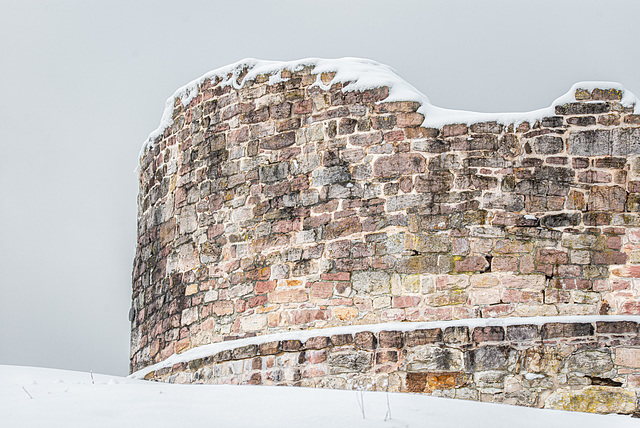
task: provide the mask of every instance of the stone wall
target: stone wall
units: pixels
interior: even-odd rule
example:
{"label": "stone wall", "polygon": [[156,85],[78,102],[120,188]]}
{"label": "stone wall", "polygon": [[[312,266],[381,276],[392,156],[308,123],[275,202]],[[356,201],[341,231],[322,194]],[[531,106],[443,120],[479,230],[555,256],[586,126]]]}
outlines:
{"label": "stone wall", "polygon": [[345,83],[334,82],[334,73],[313,74],[313,65],[283,71],[275,84],[265,75],[230,85],[224,75],[202,80],[192,100],[175,99],[172,121],[141,155],[138,240],[133,276],[132,371],[203,344],[280,331],[396,321],[419,321],[545,315],[640,314],[637,278],[640,272],[640,118],[621,103],[624,92],[614,89],[577,89],[571,102],[555,106],[555,115],[509,125],[496,122],[456,123],[436,128],[424,127],[419,102],[388,101],[389,87],[344,92]]}
{"label": "stone wall", "polygon": [[320,335],[303,340],[278,340],[231,347],[208,357],[196,359],[147,373],[145,379],[179,383],[277,385],[426,393],[437,396],[578,411],[630,414],[637,411],[636,389],[640,387],[640,352],[639,325],[632,321],[563,323],[496,325],[470,327],[454,322],[449,327],[409,330],[359,331],[353,334]]}

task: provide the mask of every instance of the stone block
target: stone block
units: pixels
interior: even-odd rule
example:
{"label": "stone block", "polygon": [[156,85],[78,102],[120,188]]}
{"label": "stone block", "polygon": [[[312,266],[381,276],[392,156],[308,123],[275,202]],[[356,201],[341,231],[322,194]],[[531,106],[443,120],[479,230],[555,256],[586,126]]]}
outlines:
{"label": "stone block", "polygon": [[596,334],[638,334],[640,330],[638,322],[628,321],[600,321],[596,323]]}
{"label": "stone block", "polygon": [[513,325],[507,326],[507,339],[511,341],[518,342],[526,342],[539,341],[542,339],[539,326],[527,324],[521,325]]}
{"label": "stone block", "polygon": [[366,294],[373,293],[378,294],[391,292],[391,276],[387,273],[383,271],[365,271],[363,272],[354,272],[352,275],[352,286],[355,292],[361,294]]}
{"label": "stone block", "polygon": [[482,256],[468,256],[461,260],[456,260],[454,264],[456,272],[484,272],[489,268],[489,264],[486,258]]}
{"label": "stone block", "polygon": [[389,156],[382,156],[375,160],[373,166],[374,176],[385,178],[416,174],[425,172],[426,168],[426,161],[422,155],[415,153],[401,153]]}
{"label": "stone block", "polygon": [[403,336],[403,332],[399,331],[381,331],[378,335],[378,343],[379,347],[384,348],[402,348],[404,339]]}
{"label": "stone block", "polygon": [[464,355],[462,351],[457,349],[425,345],[423,346],[417,346],[409,349],[405,357],[406,371],[454,371],[461,370],[464,365]]}
{"label": "stone block", "polygon": [[331,343],[329,338],[325,336],[317,336],[308,339],[305,341],[304,346],[307,349],[312,349],[316,350],[323,349],[329,347]]}
{"label": "stone block", "polygon": [[594,334],[594,326],[590,323],[547,323],[542,326],[541,331],[542,339],[545,340],[557,338],[562,338],[579,337],[590,336]]}
{"label": "stone block", "polygon": [[473,350],[469,351],[469,369],[474,371],[495,370],[506,370],[510,352],[510,347],[503,345],[487,345],[485,346],[481,346]]}
{"label": "stone block", "polygon": [[562,138],[557,136],[549,135],[543,135],[536,138],[534,144],[534,148],[536,153],[545,155],[561,153],[564,149],[564,142]]}
{"label": "stone block", "polygon": [[364,373],[371,369],[372,363],[372,353],[364,351],[342,351],[329,353],[327,360],[330,374],[351,373]]}
{"label": "stone block", "polygon": [[421,345],[436,343],[442,341],[442,332],[440,328],[436,328],[434,329],[421,329],[409,331],[405,332],[404,337],[404,342],[406,347],[420,346]]}
{"label": "stone block", "polygon": [[298,351],[302,349],[303,349],[303,345],[300,340],[294,339],[291,339],[287,340],[282,340],[281,343],[281,347],[283,351],[288,352]]}
{"label": "stone block", "polygon": [[469,327],[465,326],[451,326],[445,328],[443,332],[443,342],[447,344],[454,345],[465,345],[470,343]]}
{"label": "stone block", "polygon": [[232,352],[233,359],[243,359],[252,358],[258,355],[259,350],[258,345],[248,345],[233,349]]}
{"label": "stone block", "polygon": [[630,348],[620,347],[615,350],[615,364],[619,366],[635,368],[640,368],[640,348]]}
{"label": "stone block", "polygon": [[354,342],[356,346],[360,349],[367,350],[372,350],[376,349],[377,345],[377,339],[373,333],[365,331],[363,332],[359,332],[354,335]]}
{"label": "stone block", "polygon": [[438,390],[458,389],[468,384],[469,380],[465,374],[461,372],[432,372],[428,373],[422,372],[409,372],[406,376],[407,391],[415,393],[431,393]]}
{"label": "stone block", "polygon": [[572,411],[606,414],[612,413],[627,414],[633,413],[636,408],[636,394],[632,391],[620,388],[604,386],[588,386],[580,390],[573,390],[561,389],[554,392],[544,401],[544,408]]}
{"label": "stone block", "polygon": [[601,350],[591,349],[582,349],[571,354],[566,361],[566,366],[567,370],[589,376],[606,377],[614,367],[614,366],[611,354],[607,348]]}
{"label": "stone block", "polygon": [[563,105],[559,105],[555,107],[555,111],[557,115],[574,115],[597,114],[607,113],[611,110],[611,106],[607,103],[597,102],[591,102],[587,103],[579,102],[574,103],[568,103]]}
{"label": "stone block", "polygon": [[472,340],[477,343],[484,342],[496,342],[503,341],[505,337],[505,332],[503,327],[499,326],[487,326],[483,327],[474,327],[472,335]]}
{"label": "stone block", "polygon": [[352,334],[339,334],[335,335],[331,335],[331,342],[333,346],[342,346],[344,345],[353,343],[354,339]]}
{"label": "stone block", "polygon": [[279,150],[292,145],[295,144],[296,139],[294,131],[291,131],[262,139],[260,143],[261,148],[268,150]]}

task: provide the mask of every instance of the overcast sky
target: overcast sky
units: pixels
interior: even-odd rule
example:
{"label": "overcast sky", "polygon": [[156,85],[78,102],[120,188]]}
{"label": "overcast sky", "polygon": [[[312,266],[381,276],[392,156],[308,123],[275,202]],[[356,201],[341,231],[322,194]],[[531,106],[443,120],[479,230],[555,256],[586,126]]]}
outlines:
{"label": "overcast sky", "polygon": [[166,98],[181,86],[208,71],[245,58],[288,60],[310,57],[366,57],[389,65],[440,107],[481,111],[527,111],[547,106],[579,80],[615,80],[640,96],[640,2],[631,0],[521,1],[372,1],[265,1],[109,1],[68,0],[52,1],[2,0],[0,18],[0,319],[0,364],[32,365],[125,375],[128,370],[130,283],[136,236],[137,157],[141,144],[159,122]]}

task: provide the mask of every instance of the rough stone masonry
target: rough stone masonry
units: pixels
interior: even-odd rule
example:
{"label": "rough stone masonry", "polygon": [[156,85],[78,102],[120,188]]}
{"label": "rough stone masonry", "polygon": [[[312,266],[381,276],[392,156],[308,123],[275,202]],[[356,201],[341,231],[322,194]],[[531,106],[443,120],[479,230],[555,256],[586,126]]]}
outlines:
{"label": "rough stone masonry", "polygon": [[[137,251],[133,271],[132,372],[200,345],[277,332],[401,321],[420,321],[529,316],[640,314],[640,115],[621,103],[624,91],[607,87],[575,90],[572,101],[555,106],[555,115],[507,125],[494,121],[448,124],[438,128],[425,127],[418,101],[386,101],[390,90],[386,86],[360,91],[343,91],[347,83],[333,82],[335,72],[314,73],[313,64],[284,70],[274,84],[268,74],[245,80],[242,72],[231,86],[226,75],[201,80],[196,95],[186,105],[176,96],[171,123],[141,155]],[[630,358],[623,383],[614,379],[612,363],[593,346],[579,356],[600,367],[595,384],[583,375],[582,381],[565,387],[635,388],[640,357],[636,330],[622,334],[625,358],[608,349],[610,360]],[[439,370],[424,369],[400,376],[401,390],[425,390]],[[504,375],[482,380],[504,393]],[[467,385],[471,376],[447,378],[450,385]],[[518,404],[542,405],[527,398]],[[379,354],[361,357],[370,363]]]}

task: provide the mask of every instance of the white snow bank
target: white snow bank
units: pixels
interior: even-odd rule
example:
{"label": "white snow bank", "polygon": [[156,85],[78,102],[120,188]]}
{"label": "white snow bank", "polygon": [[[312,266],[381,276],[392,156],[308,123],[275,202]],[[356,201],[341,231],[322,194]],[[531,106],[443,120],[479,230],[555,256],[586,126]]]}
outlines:
{"label": "white snow bank", "polygon": [[531,324],[538,325],[557,322],[562,323],[591,323],[601,321],[629,321],[640,322],[640,316],[628,316],[595,315],[591,316],[554,316],[495,318],[477,318],[446,321],[414,322],[396,322],[362,325],[345,326],[317,329],[276,333],[229,341],[214,343],[193,348],[180,354],[173,354],[164,361],[148,366],[133,373],[128,377],[142,379],[150,372],[177,364],[211,356],[219,352],[244,346],[282,340],[299,340],[303,342],[312,337],[323,336],[329,336],[339,334],[354,334],[358,332],[367,331],[376,333],[387,330],[406,331],[421,329],[445,328],[452,326],[467,326],[471,328],[485,326],[502,326]]}
{"label": "white snow bank", "polygon": [[[111,376],[112,382],[91,384],[89,373],[84,373],[0,365],[0,426],[15,428],[86,428],[195,427],[252,427],[269,428],[294,427],[325,428],[334,426],[361,427],[420,427],[457,428],[461,427],[522,428],[561,428],[578,426],[582,428],[613,428],[638,427],[638,421],[628,416],[612,415],[597,415],[429,397],[425,395],[376,392],[365,392],[273,386],[182,385],[129,380]],[[364,404],[364,420],[358,402],[361,397]],[[390,408],[392,419],[384,420]]]}
{"label": "white snow bank", "polygon": [[[613,82],[578,82],[565,94],[553,102],[551,106],[530,112],[508,113],[484,113],[447,109],[433,106],[425,95],[403,79],[390,67],[372,60],[348,57],[337,59],[327,59],[311,58],[287,62],[245,59],[209,72],[178,89],[165,103],[165,108],[158,128],[152,132],[142,146],[141,155],[152,145],[154,140],[173,124],[174,100],[179,98],[185,107],[197,96],[200,85],[207,80],[222,78],[221,85],[239,88],[246,82],[254,79],[260,75],[270,75],[269,85],[288,80],[280,75],[283,70],[297,71],[306,66],[313,66],[313,73],[318,75],[316,82],[312,85],[327,89],[336,83],[350,83],[343,88],[343,92],[359,91],[387,86],[389,90],[389,97],[382,102],[403,101],[415,101],[421,104],[418,112],[425,116],[422,126],[439,128],[446,124],[461,123],[475,123],[489,121],[496,121],[503,124],[518,123],[526,121],[532,122],[541,118],[555,115],[554,106],[575,101],[575,89],[617,89],[623,92],[622,104],[628,107],[635,106],[635,113],[640,114],[640,106],[635,95],[625,89],[621,84]],[[322,82],[319,75],[325,72],[336,72],[333,78],[327,85]],[[242,79],[238,79],[245,68],[248,72]]]}

